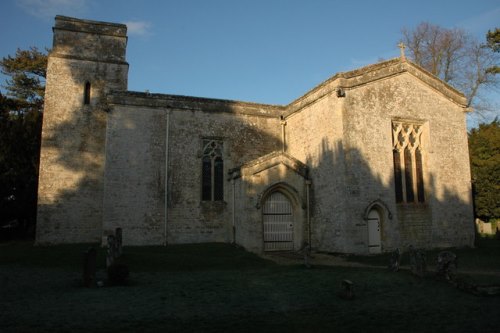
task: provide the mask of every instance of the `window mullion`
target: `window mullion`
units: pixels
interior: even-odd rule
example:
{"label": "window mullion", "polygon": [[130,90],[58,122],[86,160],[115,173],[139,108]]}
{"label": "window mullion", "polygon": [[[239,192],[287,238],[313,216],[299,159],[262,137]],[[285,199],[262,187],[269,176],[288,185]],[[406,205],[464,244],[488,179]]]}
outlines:
{"label": "window mullion", "polygon": [[406,180],[406,172],[405,153],[405,148],[402,148],[399,153],[400,153],[400,168],[401,172],[402,198],[402,202],[407,202]]}
{"label": "window mullion", "polygon": [[412,184],[414,195],[414,202],[417,202],[418,200],[418,186],[417,171],[417,167],[415,153],[416,155],[416,149],[411,149],[413,150],[410,150],[412,165],[412,177],[413,181]]}
{"label": "window mullion", "polygon": [[202,160],[204,176],[202,180],[203,184],[202,185],[203,190],[202,193],[202,200],[207,201],[220,201],[223,196],[223,187],[221,182],[223,181],[223,158],[222,153],[223,143],[221,140],[211,139],[203,139],[203,156]]}
{"label": "window mullion", "polygon": [[211,200],[214,201],[215,199],[215,160],[213,157],[211,160]]}

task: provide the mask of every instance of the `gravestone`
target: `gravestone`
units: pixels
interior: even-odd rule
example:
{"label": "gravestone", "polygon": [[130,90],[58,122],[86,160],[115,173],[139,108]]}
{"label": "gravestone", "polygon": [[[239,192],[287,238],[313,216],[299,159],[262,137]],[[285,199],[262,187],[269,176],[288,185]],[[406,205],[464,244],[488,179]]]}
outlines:
{"label": "gravestone", "polygon": [[400,264],[401,260],[401,254],[399,248],[395,248],[397,249],[391,254],[390,260],[389,267],[390,270],[395,272],[399,271]]}
{"label": "gravestone", "polygon": [[116,246],[116,254],[117,258],[122,256],[122,228],[116,228],[115,234]]}
{"label": "gravestone", "polygon": [[409,253],[411,270],[413,274],[419,277],[424,277],[424,276],[426,272],[426,257],[424,252],[417,250],[411,245],[410,245],[409,249]]}
{"label": "gravestone", "polygon": [[96,281],[96,265],[97,251],[93,248],[89,248],[85,253],[84,251],[83,270],[83,278],[84,286],[87,287],[91,287],[95,285]]}
{"label": "gravestone", "polygon": [[305,242],[304,245],[303,249],[301,251],[303,252],[304,256],[304,264],[306,268],[311,268],[310,260],[311,256],[311,248],[309,244],[310,243]]}
{"label": "gravestone", "polygon": [[107,238],[107,250],[106,263],[106,267],[110,267],[114,262],[116,258],[116,237],[113,235],[108,235]]}
{"label": "gravestone", "polygon": [[354,283],[351,281],[346,279],[344,280],[343,280],[341,284],[341,289],[339,293],[338,291],[338,296],[343,299],[350,300],[354,299],[355,295],[354,294]]}
{"label": "gravestone", "polygon": [[437,274],[443,276],[448,280],[452,280],[455,274],[458,267],[458,261],[457,256],[453,253],[449,251],[443,251],[438,254],[437,261]]}

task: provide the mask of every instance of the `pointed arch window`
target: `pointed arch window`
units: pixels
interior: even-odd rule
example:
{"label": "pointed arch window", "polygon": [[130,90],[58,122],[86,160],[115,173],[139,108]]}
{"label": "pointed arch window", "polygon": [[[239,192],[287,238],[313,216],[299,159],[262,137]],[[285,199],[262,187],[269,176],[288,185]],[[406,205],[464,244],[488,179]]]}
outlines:
{"label": "pointed arch window", "polygon": [[202,173],[202,201],[223,201],[223,179],[224,181],[223,173],[223,144],[222,140],[208,139],[203,139]]}
{"label": "pointed arch window", "polygon": [[394,174],[396,203],[425,203],[423,171],[422,144],[422,135],[423,129],[422,125],[393,121],[392,126]]}
{"label": "pointed arch window", "polygon": [[84,87],[84,94],[83,99],[84,105],[88,105],[90,104],[91,90],[91,85],[89,81],[86,81]]}

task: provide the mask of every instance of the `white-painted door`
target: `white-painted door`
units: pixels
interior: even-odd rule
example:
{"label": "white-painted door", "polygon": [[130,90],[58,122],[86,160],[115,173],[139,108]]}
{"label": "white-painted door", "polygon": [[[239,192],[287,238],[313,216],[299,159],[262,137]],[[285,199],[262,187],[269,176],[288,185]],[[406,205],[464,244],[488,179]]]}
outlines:
{"label": "white-painted door", "polygon": [[292,206],[290,200],[285,195],[280,192],[274,192],[266,200],[263,207],[263,228],[264,250],[267,251],[284,251],[293,250],[293,221]]}
{"label": "white-painted door", "polygon": [[368,213],[368,241],[369,253],[381,253],[381,246],[380,223],[380,216],[377,210],[373,209]]}

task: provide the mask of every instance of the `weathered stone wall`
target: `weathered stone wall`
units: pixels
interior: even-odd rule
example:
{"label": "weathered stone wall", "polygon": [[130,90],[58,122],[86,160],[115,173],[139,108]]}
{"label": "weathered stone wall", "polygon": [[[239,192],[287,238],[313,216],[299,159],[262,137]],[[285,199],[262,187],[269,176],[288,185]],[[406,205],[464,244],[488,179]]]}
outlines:
{"label": "weathered stone wall", "polygon": [[[368,252],[368,239],[367,214],[370,207],[377,209],[381,216],[381,234],[383,251],[412,244],[421,247],[429,247],[459,245],[472,245],[472,216],[470,192],[470,179],[463,98],[460,94],[410,63],[393,60],[354,71],[338,74],[288,106],[286,121],[287,152],[309,165],[312,182],[311,204],[312,208],[313,246],[320,250],[364,253]],[[394,173],[392,150],[392,121],[401,119],[424,124],[424,178],[426,193],[426,204],[395,204]],[[345,92],[345,96],[336,92],[340,88]]]}
{"label": "weathered stone wall", "polygon": [[104,236],[119,227],[123,229],[123,244],[132,244],[159,244],[163,243],[164,211],[165,143],[166,113],[162,110],[143,108],[122,108],[111,110],[108,117],[106,153],[106,163],[104,187],[104,201],[103,228]]}
{"label": "weathered stone wall", "polygon": [[172,190],[170,194],[172,207],[169,240],[173,242],[230,241],[230,228],[232,201],[230,182],[224,183],[224,202],[201,202],[201,157],[202,141],[203,137],[212,137],[221,138],[224,143],[224,175],[228,175],[228,171],[248,161],[278,149],[280,145],[279,128],[279,121],[277,115],[271,118],[254,116],[242,115],[237,116],[225,113],[210,114],[206,112],[197,114],[182,111],[174,113],[172,124],[171,148],[176,149],[172,153],[171,172],[169,178]]}
{"label": "weathered stone wall", "polygon": [[61,16],[56,16],[55,20],[53,44],[52,52],[62,57],[84,60],[101,61],[112,63],[123,64],[125,59],[127,40],[126,34],[128,28],[123,24],[119,24],[77,19]]}
{"label": "weathered stone wall", "polygon": [[299,174],[291,167],[283,163],[277,163],[276,159],[280,159],[280,155],[258,164],[262,167],[248,166],[243,167],[241,178],[236,179],[236,205],[238,213],[235,218],[235,239],[236,243],[255,253],[260,253],[264,252],[263,221],[262,208],[267,196],[275,191],[279,191],[287,196],[290,201],[292,206],[293,224],[293,249],[298,252],[303,246],[308,237],[306,191],[306,185],[304,175]]}
{"label": "weathered stone wall", "polygon": [[[110,99],[113,106],[108,123],[107,149],[104,230],[122,227],[124,234],[124,244],[163,244],[166,224],[167,243],[230,242],[232,235],[232,210],[233,190],[230,180],[224,182],[224,201],[201,201],[202,138],[220,138],[224,143],[224,173],[227,178],[228,171],[258,157],[278,149],[281,145],[279,121],[280,108],[265,107],[250,103],[241,103],[163,95],[150,96],[138,93],[128,93],[114,96]],[[166,133],[168,124],[167,221],[165,221],[165,162]]]}
{"label": "weathered stone wall", "polygon": [[286,131],[287,153],[307,164],[312,182],[311,191],[311,211],[312,237],[311,244],[314,249],[325,251],[340,251],[344,249],[345,237],[345,182],[344,160],[342,115],[343,105],[343,97],[338,97],[336,91],[337,83],[336,81],[323,85],[307,94],[290,105],[291,115],[286,118]]}
{"label": "weathered stone wall", "polygon": [[[126,30],[125,25],[104,24],[61,17],[57,17],[54,29],[54,45],[48,61],[39,181],[37,229],[37,243],[89,242],[99,240],[102,228],[102,212],[104,157],[106,118],[105,101],[107,93],[111,90],[126,90],[128,66],[125,62]],[[91,84],[90,103],[84,106],[84,88],[87,81]]]}
{"label": "weathered stone wall", "polygon": [[[346,167],[348,182],[357,187],[358,191],[350,193],[347,208],[347,221],[354,225],[359,225],[359,230],[351,235],[353,241],[352,250],[361,252],[366,247],[367,233],[362,213],[373,200],[381,200],[388,208],[393,216],[391,220],[382,221],[382,246],[387,250],[397,246],[405,247],[411,244],[421,247],[454,246],[472,245],[473,230],[470,191],[470,176],[466,135],[464,107],[451,101],[448,97],[409,74],[403,74],[379,80],[374,84],[362,85],[347,91],[344,118],[344,147],[346,151]],[[424,124],[423,142],[424,178],[426,202],[422,204],[396,204],[395,196],[392,151],[392,133],[391,122],[398,119]]]}
{"label": "weathered stone wall", "polygon": [[[253,251],[262,252],[263,240],[261,203],[272,190],[281,190],[294,202],[295,249],[299,248],[307,237],[307,210],[311,218],[313,248],[323,251],[368,253],[368,217],[370,209],[376,209],[381,218],[382,251],[409,246],[427,247],[472,245],[474,235],[470,186],[470,177],[465,120],[465,96],[416,66],[399,58],[334,76],[287,106],[280,106],[181,96],[130,92],[126,91],[128,65],[125,61],[126,29],[124,25],[81,20],[57,16],[55,25],[53,50],[49,55],[41,155],[37,236],[37,243],[86,242],[96,241],[118,227],[122,227],[124,244],[145,245],[150,244],[236,241]],[[424,130],[422,137],[425,203],[396,205],[391,124],[394,120],[420,123]],[[224,165],[224,201],[201,201],[202,169],[202,142],[204,138],[222,140]],[[83,102],[86,83],[91,85],[89,104]],[[308,180],[312,180],[309,207],[305,199]]]}

